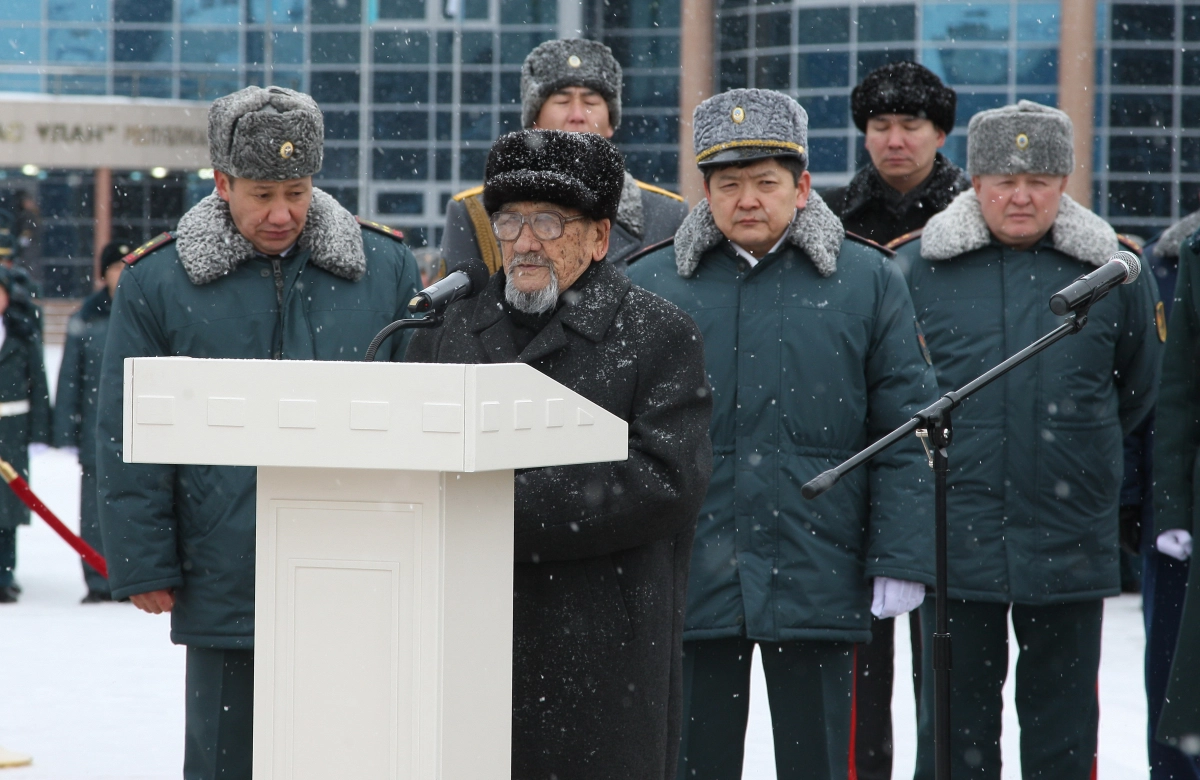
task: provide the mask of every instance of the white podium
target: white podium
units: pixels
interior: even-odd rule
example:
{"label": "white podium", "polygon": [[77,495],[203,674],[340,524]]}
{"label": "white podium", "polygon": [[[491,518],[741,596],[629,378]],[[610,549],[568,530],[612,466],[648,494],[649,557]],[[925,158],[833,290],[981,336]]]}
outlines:
{"label": "white podium", "polygon": [[133,358],[125,360],[123,457],[126,462],[258,466],[254,723],[254,777],[258,780],[400,779],[475,780],[510,777],[513,537],[513,469],[626,459],[628,438],[626,422],[523,364],[465,365]]}

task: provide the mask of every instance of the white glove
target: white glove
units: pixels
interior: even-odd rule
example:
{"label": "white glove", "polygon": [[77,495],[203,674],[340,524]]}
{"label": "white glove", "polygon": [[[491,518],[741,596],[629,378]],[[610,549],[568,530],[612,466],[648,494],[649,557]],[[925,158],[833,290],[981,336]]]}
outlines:
{"label": "white glove", "polygon": [[79,448],[76,446],[64,446],[58,448],[60,451],[70,455],[78,459],[79,452]]}
{"label": "white glove", "polygon": [[893,618],[906,613],[920,606],[925,597],[925,584],[884,577],[874,577],[874,595],[871,610],[872,614],[881,619]]}
{"label": "white glove", "polygon": [[29,445],[28,450],[29,456],[31,460],[46,452],[50,449],[49,445],[39,442],[34,442]]}
{"label": "white glove", "polygon": [[1180,561],[1186,561],[1191,557],[1193,549],[1193,540],[1191,535],[1188,531],[1180,529],[1173,529],[1162,532],[1156,539],[1156,547],[1159,552]]}

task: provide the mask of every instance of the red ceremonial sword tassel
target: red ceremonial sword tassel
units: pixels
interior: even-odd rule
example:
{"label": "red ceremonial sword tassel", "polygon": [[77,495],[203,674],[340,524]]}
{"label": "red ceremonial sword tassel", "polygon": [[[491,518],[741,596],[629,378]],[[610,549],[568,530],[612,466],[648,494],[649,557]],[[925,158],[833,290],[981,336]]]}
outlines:
{"label": "red ceremonial sword tassel", "polygon": [[92,547],[66,527],[58,517],[36,496],[27,483],[10,463],[0,458],[0,475],[20,500],[30,509],[37,514],[95,570],[107,579],[108,573],[105,559]]}

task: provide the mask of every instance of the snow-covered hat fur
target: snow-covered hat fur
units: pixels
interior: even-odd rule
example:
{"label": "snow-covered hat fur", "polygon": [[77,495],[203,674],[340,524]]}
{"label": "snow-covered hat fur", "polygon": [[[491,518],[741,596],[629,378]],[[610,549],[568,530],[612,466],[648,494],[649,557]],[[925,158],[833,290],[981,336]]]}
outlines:
{"label": "snow-covered hat fur", "polygon": [[314,100],[306,94],[275,86],[265,88],[251,86],[213,101],[208,114],[208,131],[211,159],[214,169],[235,177],[261,181],[298,179],[316,174],[322,166],[324,129],[322,113]]}
{"label": "snow-covered hat fur", "polygon": [[1008,175],[1023,173],[1054,175],[1069,175],[1074,171],[1073,126],[1067,114],[1057,109],[1027,100],[1021,100],[1017,104],[979,112],[971,118],[968,129],[967,169],[970,176],[999,174]]}
{"label": "snow-covered hat fur", "polygon": [[575,86],[591,89],[603,96],[608,106],[610,124],[615,129],[620,126],[621,117],[622,69],[608,46],[600,42],[583,39],[558,39],[544,42],[532,50],[524,61],[521,74],[522,126],[527,129],[532,128],[543,105],[550,95],[563,88]]}
{"label": "snow-covered hat fur", "polygon": [[887,64],[869,73],[851,92],[852,117],[858,129],[865,133],[868,120],[872,117],[884,114],[899,114],[926,118],[948,135],[954,127],[957,98],[955,91],[944,85],[937,75],[922,65],[908,61]]}
{"label": "snow-covered hat fur", "polygon": [[762,89],[733,89],[709,98],[698,105],[693,114],[693,139],[697,165],[703,168],[769,157],[792,157],[807,160],[808,114],[794,99],[780,92]]}
{"label": "snow-covered hat fur", "polygon": [[600,135],[551,130],[522,130],[502,136],[492,146],[487,160],[483,197],[484,207],[490,215],[509,203],[528,201],[541,201],[578,209],[591,219],[615,219],[625,181],[624,159],[615,145]]}

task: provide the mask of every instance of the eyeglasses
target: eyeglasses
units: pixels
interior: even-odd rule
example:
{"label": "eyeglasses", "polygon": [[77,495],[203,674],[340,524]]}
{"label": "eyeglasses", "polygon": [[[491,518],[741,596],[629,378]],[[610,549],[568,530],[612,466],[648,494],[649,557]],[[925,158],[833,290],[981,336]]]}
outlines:
{"label": "eyeglasses", "polygon": [[494,214],[491,220],[494,234],[500,241],[514,241],[518,239],[525,223],[529,225],[534,236],[540,241],[549,241],[557,239],[563,235],[565,223],[586,218],[584,216],[564,217],[557,212],[547,211],[533,212],[527,216],[519,213],[502,211]]}

